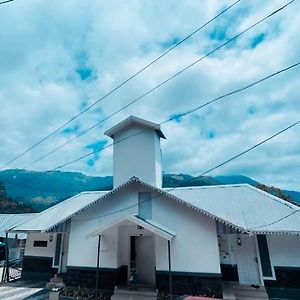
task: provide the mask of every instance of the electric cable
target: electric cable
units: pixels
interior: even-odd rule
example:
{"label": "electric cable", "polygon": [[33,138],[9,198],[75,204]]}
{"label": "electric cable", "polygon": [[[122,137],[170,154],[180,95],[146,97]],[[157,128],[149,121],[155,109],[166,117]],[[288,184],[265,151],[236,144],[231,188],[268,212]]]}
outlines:
{"label": "electric cable", "polygon": [[[131,80],[140,74],[158,61],[180,45],[187,40],[197,33],[216,19],[222,15],[241,1],[242,0],[238,0],[223,10],[211,19],[205,23],[171,47],[149,63],[141,69],[119,84],[114,88],[99,99],[74,116],[51,132],[44,137],[40,139],[35,143],[31,146],[13,158],[0,167],[0,170],[2,170],[13,162],[20,158],[33,149],[51,137],[69,124],[82,115],[88,111],[96,105],[119,89]],[[80,136],[94,128],[98,125],[104,122],[107,118],[104,119],[104,120],[96,124],[83,133],[77,136],[76,138]],[[56,149],[49,152],[49,155],[53,153],[67,144],[67,142]],[[71,139],[70,142],[74,140],[75,139]],[[47,157],[46,155],[42,158]]]}

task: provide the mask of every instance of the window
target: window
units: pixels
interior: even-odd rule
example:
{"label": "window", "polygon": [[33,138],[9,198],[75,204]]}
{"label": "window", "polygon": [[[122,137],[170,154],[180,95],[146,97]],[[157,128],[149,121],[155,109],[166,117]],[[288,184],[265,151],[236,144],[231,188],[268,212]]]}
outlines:
{"label": "window", "polygon": [[138,195],[138,216],[144,219],[151,219],[152,217],[152,204],[151,193],[149,192],[140,192]]}
{"label": "window", "polygon": [[34,240],[33,246],[36,247],[47,247],[47,241],[43,241],[37,240],[35,242]]}

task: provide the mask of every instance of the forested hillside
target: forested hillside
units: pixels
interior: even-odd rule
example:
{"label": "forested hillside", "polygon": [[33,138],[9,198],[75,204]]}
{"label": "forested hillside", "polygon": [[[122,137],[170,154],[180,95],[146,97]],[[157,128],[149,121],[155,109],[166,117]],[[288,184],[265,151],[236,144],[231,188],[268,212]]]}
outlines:
{"label": "forested hillside", "polygon": [[[113,180],[112,176],[99,177],[86,175],[78,172],[66,172],[56,171],[45,173],[23,170],[7,170],[0,172],[1,191],[0,208],[0,212],[16,212],[41,211],[62,201],[82,191],[105,190],[111,190]],[[294,203],[300,203],[300,193],[295,191],[287,191],[265,185],[248,177],[240,175],[230,176],[220,176],[214,177],[204,176],[198,177],[185,174],[164,174],[163,179],[163,187],[173,187],[196,186],[245,183],[250,184],[279,197]]]}
{"label": "forested hillside", "polygon": [[34,212],[34,210],[31,206],[14,200],[10,197],[8,197],[6,191],[5,187],[1,181],[0,183],[0,213],[25,213]]}

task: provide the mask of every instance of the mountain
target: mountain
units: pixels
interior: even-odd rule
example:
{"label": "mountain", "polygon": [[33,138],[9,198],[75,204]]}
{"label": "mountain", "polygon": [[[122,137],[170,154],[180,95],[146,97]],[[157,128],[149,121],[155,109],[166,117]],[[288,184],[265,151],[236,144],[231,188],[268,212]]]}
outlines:
{"label": "mountain", "polygon": [[[99,177],[93,176],[88,176],[82,173],[76,172],[68,172],[54,171],[46,173],[24,170],[13,169],[0,172],[0,180],[5,187],[5,193],[18,204],[30,207],[36,211],[41,211],[70,197],[82,191],[104,190],[108,190],[112,189],[113,180],[112,176]],[[163,179],[163,187],[205,186],[206,185],[235,184],[247,183],[260,188],[270,193],[283,198],[288,201],[300,203],[300,193],[295,191],[283,191],[274,187],[269,187],[258,182],[248,177],[241,175],[208,177],[210,176],[195,177],[185,174],[164,174]]]}
{"label": "mountain", "polygon": [[232,176],[219,176],[213,177],[214,179],[218,181],[222,184],[241,184],[246,183],[252,185],[261,189],[268,192],[269,193],[284,199],[285,200],[292,202],[298,205],[300,204],[300,192],[297,191],[283,190],[280,189],[272,186],[268,186],[260,183],[248,177],[241,175],[236,175]]}
{"label": "mountain", "polygon": [[6,190],[4,185],[1,181],[0,183],[0,213],[25,213],[34,212],[34,208],[33,210],[32,207],[23,203],[20,203],[14,200],[7,196]]}
{"label": "mountain", "polygon": [[220,184],[220,182],[213,178],[208,176],[194,177],[190,175],[182,174],[164,174],[163,179],[163,187],[176,187],[195,186],[216,185]]}
{"label": "mountain", "polygon": [[82,191],[89,190],[108,190],[112,188],[112,176],[98,177],[88,176],[78,172],[68,172],[54,171],[46,173],[15,169],[0,171],[0,181],[2,181],[6,188],[7,194],[18,202],[21,202],[29,204],[36,210],[41,211],[57,203]]}
{"label": "mountain", "polygon": [[284,190],[284,192],[294,199],[297,203],[300,203],[300,192],[287,190]]}
{"label": "mountain", "polygon": [[244,184],[246,183],[255,186],[259,183],[258,182],[246,176],[240,175],[235,175],[231,176],[218,176],[212,177],[220,183],[223,184]]}

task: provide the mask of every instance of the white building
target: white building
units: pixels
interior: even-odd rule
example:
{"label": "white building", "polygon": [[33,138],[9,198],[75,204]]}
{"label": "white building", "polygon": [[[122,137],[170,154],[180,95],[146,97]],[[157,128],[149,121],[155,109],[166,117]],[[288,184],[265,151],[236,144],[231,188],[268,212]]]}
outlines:
{"label": "white building", "polygon": [[299,207],[271,195],[247,184],[219,186],[176,188],[162,188],[161,154],[160,139],[165,138],[159,125],[134,117],[130,117],[106,132],[114,141],[114,186],[112,191],[83,192],[38,214],[33,219],[14,228],[13,232],[28,232],[24,258],[23,279],[43,278],[48,279],[56,272],[64,273],[64,282],[70,285],[84,285],[95,288],[96,269],[100,268],[99,287],[113,290],[118,285],[127,284],[131,269],[135,267],[140,282],[153,286],[162,291],[169,291],[169,272],[171,268],[173,294],[191,294],[222,295],[222,281],[227,280],[237,281],[241,284],[266,285],[269,294],[278,294],[284,290],[286,298],[299,299],[300,277],[300,240],[298,236],[300,232],[300,220]]}
{"label": "white building", "polygon": [[[6,259],[5,249],[6,237],[6,233],[11,229],[29,220],[35,216],[35,213],[26,213],[24,214],[0,214],[0,261]],[[22,233],[11,233],[13,232],[7,234],[9,249],[9,260],[13,260],[20,259],[23,255],[24,250],[25,246],[26,234]]]}

